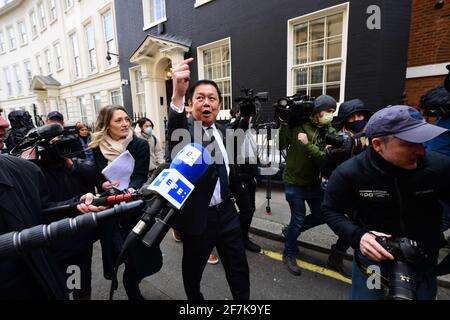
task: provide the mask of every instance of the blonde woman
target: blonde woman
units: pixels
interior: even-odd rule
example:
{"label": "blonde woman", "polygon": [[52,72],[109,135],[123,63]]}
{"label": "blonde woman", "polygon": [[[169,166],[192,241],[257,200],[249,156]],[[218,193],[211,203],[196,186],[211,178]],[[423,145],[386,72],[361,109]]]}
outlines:
{"label": "blonde woman", "polygon": [[[147,180],[150,153],[147,141],[135,136],[131,125],[131,121],[125,108],[117,105],[109,105],[100,110],[96,125],[96,130],[93,134],[92,141],[89,145],[92,149],[96,166],[100,171],[124,152],[128,150],[135,160],[135,165],[130,180],[128,191],[132,192],[139,189]],[[139,287],[139,283],[143,278],[159,271],[162,265],[162,256],[159,246],[146,247],[138,241],[124,257],[125,269],[123,277],[123,283],[129,300],[143,300]],[[120,222],[120,227],[117,222],[102,225],[101,234],[104,274],[106,279],[111,279],[115,260],[125,238],[135,225],[140,217],[140,213]],[[117,185],[117,181],[105,181],[102,185],[103,190],[107,190]]]}

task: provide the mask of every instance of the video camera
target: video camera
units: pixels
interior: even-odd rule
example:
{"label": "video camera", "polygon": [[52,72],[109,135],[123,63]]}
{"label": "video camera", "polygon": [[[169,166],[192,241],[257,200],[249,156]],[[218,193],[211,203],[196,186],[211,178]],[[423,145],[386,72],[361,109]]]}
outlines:
{"label": "video camera", "polygon": [[253,89],[243,88],[245,89],[241,89],[241,92],[244,92],[245,96],[241,96],[234,99],[234,101],[239,103],[241,117],[247,117],[256,116],[257,112],[260,107],[260,101],[268,101],[268,92],[259,92],[255,94],[254,93]]}
{"label": "video camera", "polygon": [[413,240],[404,237],[392,239],[382,236],[377,236],[375,239],[383,248],[394,256],[389,278],[389,294],[388,299],[395,300],[416,300],[416,280],[414,274],[414,267],[424,262],[427,258],[427,256],[423,250],[417,246],[417,243]]}
{"label": "video camera", "polygon": [[311,116],[313,112],[314,106],[314,102],[315,98],[305,95],[300,95],[296,94],[296,95],[284,97],[278,100],[274,105],[276,109],[275,113],[275,117],[279,119],[282,122],[287,122],[290,126],[295,126],[304,121],[308,121]]}
{"label": "video camera", "polygon": [[[49,124],[30,130],[20,143],[13,148],[10,153],[17,156],[23,156],[23,153],[27,153],[26,159],[39,161],[46,163],[57,161],[63,158],[69,158],[78,156],[83,153],[83,149],[77,137],[75,136],[76,130],[76,126],[63,127],[58,124]],[[33,156],[29,156],[33,153]]]}

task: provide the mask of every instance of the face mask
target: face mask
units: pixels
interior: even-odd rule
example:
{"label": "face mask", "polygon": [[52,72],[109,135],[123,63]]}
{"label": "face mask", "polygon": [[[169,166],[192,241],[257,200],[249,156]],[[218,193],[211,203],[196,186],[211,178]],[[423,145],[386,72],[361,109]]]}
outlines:
{"label": "face mask", "polygon": [[331,123],[333,119],[333,113],[325,113],[324,115],[319,118],[319,124],[322,125],[327,125]]}
{"label": "face mask", "polygon": [[153,128],[149,127],[147,128],[145,128],[144,131],[147,135],[151,136],[152,134],[152,132]]}
{"label": "face mask", "polygon": [[347,129],[351,130],[352,132],[357,133],[361,132],[363,130],[367,123],[367,120],[359,120],[352,122],[348,123],[345,125]]}

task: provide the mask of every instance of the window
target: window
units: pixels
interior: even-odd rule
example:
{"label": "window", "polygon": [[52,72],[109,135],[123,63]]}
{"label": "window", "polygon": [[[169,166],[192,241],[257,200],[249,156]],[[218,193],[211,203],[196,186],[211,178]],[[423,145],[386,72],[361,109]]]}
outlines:
{"label": "window", "polygon": [[36,15],[34,11],[31,11],[30,15],[30,19],[32,34],[33,37],[37,36],[37,22]]}
{"label": "window", "polygon": [[87,113],[86,108],[85,97],[78,97],[78,101],[80,109],[81,122],[86,123],[88,123]]}
{"label": "window", "polygon": [[[116,48],[114,36],[112,11],[108,10],[103,16],[104,34],[105,36],[106,48],[108,52],[116,53]],[[117,64],[117,60],[116,56],[112,55],[110,60],[106,63],[110,66]]]}
{"label": "window", "polygon": [[6,28],[8,36],[9,42],[10,51],[16,48],[16,43],[14,30],[12,26],[10,26]]}
{"label": "window", "polygon": [[22,81],[20,76],[20,72],[19,67],[18,65],[14,65],[13,68],[16,81],[17,87],[17,94],[22,94],[23,90]]}
{"label": "window", "polygon": [[100,93],[96,93],[92,95],[92,100],[94,108],[95,115],[96,114],[98,114],[101,108],[101,95]]}
{"label": "window", "polygon": [[56,4],[56,0],[49,0],[50,16],[50,21],[53,21],[57,19],[57,13]]}
{"label": "window", "polygon": [[203,46],[198,48],[199,64],[199,79],[205,79],[212,80],[216,82],[222,94],[223,99],[222,104],[222,109],[227,110],[231,109],[231,71],[230,48],[230,40],[226,39],[212,44]]}
{"label": "window", "polygon": [[289,73],[288,85],[289,94],[304,94],[316,97],[323,94],[327,94],[333,97],[339,102],[343,97],[343,88],[341,84],[344,79],[342,73],[344,62],[343,45],[344,41],[344,24],[346,12],[342,10],[342,6],[338,6],[340,10],[333,9],[324,15],[318,16],[314,16],[308,19],[296,19],[292,20],[289,26],[291,48],[289,56]]}
{"label": "window", "polygon": [[4,73],[5,79],[7,90],[7,94],[8,96],[12,96],[12,88],[10,72],[9,73],[9,68],[4,68]]}
{"label": "window", "polygon": [[73,75],[77,78],[81,77],[80,76],[81,68],[80,58],[79,54],[78,43],[76,34],[72,34],[70,37],[70,42],[72,47],[73,61],[73,67],[74,67],[73,71]]}
{"label": "window", "polygon": [[116,105],[122,105],[122,98],[120,89],[112,91],[110,93],[111,100],[111,104]]}
{"label": "window", "polygon": [[38,72],[39,75],[43,75],[43,71],[41,57],[40,55],[36,55],[36,60],[37,64]]}
{"label": "window", "polygon": [[66,10],[68,10],[73,7],[74,4],[73,0],[66,0],[65,2],[66,6]]}
{"label": "window", "polygon": [[62,57],[61,46],[59,42],[54,44],[54,51],[56,59],[56,67],[57,71],[63,69],[63,64]]}
{"label": "window", "polygon": [[2,31],[0,31],[0,53],[1,53],[5,52],[5,48],[4,35]]}
{"label": "window", "polygon": [[51,74],[52,72],[52,63],[51,54],[49,49],[45,49],[47,50],[44,50],[45,59],[46,59],[47,70],[48,74]]}
{"label": "window", "polygon": [[150,2],[151,22],[152,23],[162,20],[166,18],[165,0],[151,0]]}
{"label": "window", "polygon": [[24,22],[25,21],[21,21],[19,22],[18,23],[18,27],[20,38],[20,43],[23,44],[27,43],[28,41],[26,26]]}
{"label": "window", "polygon": [[140,69],[134,71],[135,88],[136,92],[136,96],[137,110],[135,111],[141,112],[145,112],[145,98],[144,83],[142,77],[142,73]]}
{"label": "window", "polygon": [[32,74],[31,63],[29,61],[25,61],[24,64],[25,69],[28,82],[28,88],[30,88],[32,83]]}
{"label": "window", "polygon": [[38,8],[40,23],[41,30],[45,29],[46,27],[46,21],[44,5],[42,2],[38,4]]}
{"label": "window", "polygon": [[91,72],[95,72],[97,69],[97,62],[95,46],[94,31],[92,25],[92,23],[90,23],[85,26],[85,32],[87,43],[89,66]]}
{"label": "window", "polygon": [[166,15],[165,0],[142,0],[143,6],[144,24],[144,30],[145,30],[167,20]]}

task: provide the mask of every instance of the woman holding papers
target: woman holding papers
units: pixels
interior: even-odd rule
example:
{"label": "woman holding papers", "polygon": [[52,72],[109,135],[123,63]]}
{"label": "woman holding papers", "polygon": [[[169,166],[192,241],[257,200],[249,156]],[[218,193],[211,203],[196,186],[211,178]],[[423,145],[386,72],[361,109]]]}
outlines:
{"label": "woman holding papers", "polygon": [[[127,151],[131,154],[130,161],[125,166],[134,165],[129,176],[120,181],[103,181],[102,187],[105,191],[119,185],[131,192],[140,189],[147,179],[150,157],[148,142],[135,136],[131,125],[131,121],[125,108],[117,105],[109,105],[101,109],[96,125],[96,131],[89,146],[93,151],[95,163],[100,172],[107,167],[114,167],[113,161]],[[162,265],[162,256],[159,246],[148,248],[138,241],[125,255],[124,259],[125,265],[125,271],[123,277],[123,283],[129,300],[143,300],[139,287],[139,283],[143,278],[159,271]],[[104,274],[105,278],[111,279],[114,263],[125,238],[138,221],[139,216],[119,222],[113,222],[104,226],[101,231],[101,238]],[[125,183],[129,180],[129,184]]]}

